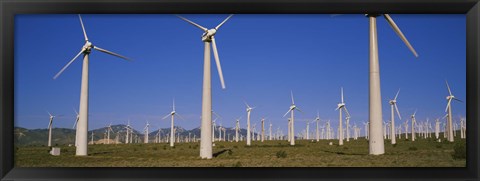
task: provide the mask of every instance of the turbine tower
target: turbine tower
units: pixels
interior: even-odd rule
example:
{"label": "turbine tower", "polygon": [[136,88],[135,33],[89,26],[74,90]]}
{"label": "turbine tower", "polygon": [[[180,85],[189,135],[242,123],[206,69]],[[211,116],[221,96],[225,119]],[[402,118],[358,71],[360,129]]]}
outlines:
{"label": "turbine tower", "polygon": [[225,85],[224,80],[217,49],[214,36],[220,27],[229,19],[233,16],[233,14],[228,16],[228,17],[213,29],[208,29],[197,24],[183,17],[177,16],[200,29],[205,32],[202,35],[202,40],[204,43],[204,71],[203,84],[202,107],[202,114],[201,133],[200,158],[212,159],[212,148],[211,135],[212,113],[211,82],[211,66],[210,61],[211,57],[210,52],[210,43],[212,46],[221,84],[223,89],[225,89]]}
{"label": "turbine tower", "polygon": [[250,123],[250,119],[251,111],[256,107],[251,107],[247,104],[248,103],[244,101],[245,105],[247,106],[246,110],[247,114],[247,146],[250,146],[251,144],[251,138]]}
{"label": "turbine tower", "polygon": [[[77,124],[79,120],[79,116],[78,112],[74,109],[74,110],[76,114],[76,119],[72,128],[73,129],[75,129]],[[77,138],[78,134],[74,134],[76,135],[75,138],[75,146],[77,146]]]}
{"label": "turbine tower", "polygon": [[115,56],[126,60],[130,60],[128,58],[113,52],[106,50],[94,45],[89,41],[82,19],[80,15],[78,15],[79,17],[85,39],[85,43],[79,53],[58,72],[53,78],[54,79],[58,78],[63,72],[67,68],[82,54],[83,54],[82,80],[81,85],[80,106],[79,110],[80,114],[79,120],[77,124],[76,135],[77,139],[76,156],[87,156],[88,132],[88,100],[89,90],[88,86],[89,82],[89,56],[93,48],[101,52]]}
{"label": "turbine tower", "polygon": [[149,129],[150,125],[148,121],[148,119],[146,125],[144,128],[144,132],[145,134],[144,139],[144,143],[148,143],[149,141]]}
{"label": "turbine tower", "polygon": [[290,130],[288,131],[292,132],[290,134],[290,145],[294,146],[295,144],[294,126],[294,111],[297,110],[301,112],[303,112],[297,107],[296,106],[294,102],[293,92],[291,90],[291,94],[292,104],[289,109],[284,115],[283,117],[285,117],[289,112],[291,113],[290,122]]}
{"label": "turbine tower", "polygon": [[448,89],[449,94],[446,98],[448,102],[446,107],[445,112],[448,112],[448,121],[447,126],[448,130],[447,135],[448,136],[447,139],[449,142],[453,142],[454,140],[453,126],[452,117],[452,111],[451,104],[452,100],[457,100],[455,101],[463,102],[455,97],[452,93],[451,90],[447,81],[445,81]]}
{"label": "turbine tower", "polygon": [[343,140],[344,136],[343,134],[343,130],[342,119],[343,121],[342,114],[342,110],[345,111],[347,117],[348,117],[349,119],[350,115],[345,105],[343,93],[343,86],[341,89],[341,103],[337,104],[337,108],[334,110],[338,110],[339,112],[339,132],[338,136],[339,140],[339,145],[343,145]]}
{"label": "turbine tower", "polygon": [[396,144],[395,131],[395,118],[394,107],[396,111],[400,121],[401,119],[401,117],[397,106],[397,102],[396,100],[400,91],[400,89],[399,89],[394,99],[389,101],[389,103],[391,106],[391,144]]}
{"label": "turbine tower", "polygon": [[235,131],[235,141],[238,142],[239,140],[239,131],[240,127],[239,122],[241,118],[241,117],[236,120]]}
{"label": "turbine tower", "polygon": [[415,128],[416,122],[415,117],[417,110],[415,110],[414,114],[411,115],[411,121],[412,119],[411,124],[411,133],[412,141],[415,141]]}
{"label": "turbine tower", "polygon": [[316,142],[319,142],[319,122],[320,120],[319,113],[317,110],[317,117],[315,118],[316,124]]}
{"label": "turbine tower", "polygon": [[170,140],[170,146],[173,147],[174,147],[175,138],[174,121],[174,117],[177,116],[183,120],[184,120],[177,112],[176,114],[175,107],[175,102],[173,98],[173,107],[172,105],[173,110],[168,114],[164,117],[161,119],[165,119],[169,117],[170,115],[171,117],[171,123]]}
{"label": "turbine tower", "polygon": [[[369,138],[369,154],[376,155],[380,155],[385,153],[384,145],[384,141],[382,137],[382,111],[380,77],[380,72],[378,52],[377,31],[377,27],[376,22],[377,16],[381,16],[382,14],[365,14],[369,19],[370,29],[369,33],[370,37],[370,48],[369,52],[370,56],[369,61],[369,119],[370,123]],[[417,58],[418,55],[399,28],[388,14],[383,14],[383,18],[384,17],[396,33],[413,53]]]}

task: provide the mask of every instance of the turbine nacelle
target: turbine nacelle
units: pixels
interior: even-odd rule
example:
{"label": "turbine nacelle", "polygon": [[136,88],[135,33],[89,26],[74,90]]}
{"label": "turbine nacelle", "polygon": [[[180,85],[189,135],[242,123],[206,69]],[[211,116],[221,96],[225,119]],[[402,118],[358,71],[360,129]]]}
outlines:
{"label": "turbine nacelle", "polygon": [[389,103],[391,105],[393,105],[397,103],[397,101],[395,100],[390,100]]}
{"label": "turbine nacelle", "polygon": [[202,41],[205,42],[210,42],[212,41],[212,37],[216,34],[217,30],[215,29],[210,29],[206,31],[202,34]]}
{"label": "turbine nacelle", "polygon": [[92,48],[94,48],[93,44],[91,42],[87,41],[86,42],[82,48],[82,51],[85,52],[90,53]]}

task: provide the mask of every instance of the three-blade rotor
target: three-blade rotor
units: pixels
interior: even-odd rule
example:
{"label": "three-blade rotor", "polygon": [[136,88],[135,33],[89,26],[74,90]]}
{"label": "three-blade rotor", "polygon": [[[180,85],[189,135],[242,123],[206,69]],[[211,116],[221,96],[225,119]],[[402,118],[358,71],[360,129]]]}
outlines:
{"label": "three-blade rotor", "polygon": [[294,102],[293,91],[291,91],[291,95],[292,105],[291,104],[290,109],[282,116],[284,117],[289,113],[292,111],[296,110],[300,112],[302,112],[295,104]]}
{"label": "three-blade rotor", "polygon": [[452,100],[457,100],[455,101],[464,102],[460,100],[455,97],[452,93],[447,80],[445,80],[446,84],[449,94],[449,96],[447,96],[446,100],[447,98],[448,102],[445,110],[446,113],[448,110],[448,109],[451,105]]}
{"label": "three-blade rotor", "polygon": [[205,32],[202,36],[202,41],[207,42],[211,42],[217,69],[221,83],[222,89],[226,89],[225,83],[224,81],[223,74],[221,66],[217,48],[215,38],[214,36],[219,28],[228,20],[234,15],[232,14],[227,17],[227,18],[214,28],[210,30],[188,19],[181,16],[177,15],[176,16],[187,22],[200,29]]}
{"label": "three-blade rotor", "polygon": [[80,20],[81,25],[85,40],[85,44],[84,45],[78,54],[65,65],[53,78],[53,79],[57,79],[76,59],[82,54],[86,55],[90,53],[92,48],[93,49],[94,49],[101,52],[118,57],[126,60],[130,60],[130,59],[126,57],[121,55],[107,50],[93,45],[89,40],[84,26],[83,21],[80,15],[78,15]]}

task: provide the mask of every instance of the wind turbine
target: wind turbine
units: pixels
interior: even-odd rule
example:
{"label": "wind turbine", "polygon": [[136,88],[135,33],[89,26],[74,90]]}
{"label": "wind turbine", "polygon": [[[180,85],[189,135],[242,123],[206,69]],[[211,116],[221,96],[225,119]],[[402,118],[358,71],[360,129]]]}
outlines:
{"label": "wind turbine", "polygon": [[445,110],[446,113],[448,110],[448,122],[447,126],[448,130],[448,135],[447,139],[449,142],[453,142],[454,141],[453,128],[452,116],[452,111],[451,104],[452,100],[457,100],[455,101],[463,102],[455,97],[452,93],[450,88],[448,82],[445,80],[447,88],[448,88],[449,95],[445,98],[448,100],[447,106]]}
{"label": "wind turbine", "polygon": [[315,118],[316,124],[316,142],[319,142],[319,122],[320,120],[319,113],[317,110],[317,117]]}
{"label": "wind turbine", "polygon": [[343,145],[343,140],[344,136],[343,134],[343,130],[342,119],[343,121],[342,114],[342,110],[345,111],[347,117],[350,117],[350,115],[345,105],[343,93],[343,86],[341,89],[341,103],[337,104],[337,107],[338,108],[334,109],[339,111],[339,133],[338,138],[339,136],[339,145]]}
{"label": "wind turbine", "polygon": [[251,144],[251,138],[250,123],[250,119],[251,111],[256,107],[250,107],[245,100],[244,102],[247,107],[246,109],[247,115],[247,146],[250,146]]}
{"label": "wind turbine", "polygon": [[415,129],[416,121],[415,117],[417,110],[415,110],[414,114],[411,115],[411,121],[412,119],[411,124],[411,133],[412,141],[415,141]]}
{"label": "wind turbine", "polygon": [[394,107],[396,111],[400,121],[401,119],[401,117],[397,106],[397,102],[396,100],[399,94],[400,90],[400,88],[397,92],[397,93],[393,100],[390,100],[389,103],[391,106],[391,139],[391,144],[396,144],[395,131],[395,122]]}
{"label": "wind turbine", "polygon": [[238,142],[239,138],[239,131],[240,127],[239,122],[241,118],[242,117],[236,119],[235,130],[235,142]]}
{"label": "wind turbine", "polygon": [[[79,120],[79,116],[78,112],[74,109],[74,110],[76,114],[76,120],[75,121],[72,129],[75,129],[77,124]],[[77,143],[78,133],[76,130],[75,137],[75,146],[77,146]]]}
{"label": "wind turbine", "polygon": [[418,55],[399,28],[393,20],[388,14],[365,14],[369,18],[370,24],[370,29],[369,33],[370,37],[370,44],[369,73],[369,119],[370,123],[369,148],[369,154],[376,155],[380,155],[385,153],[384,145],[384,141],[382,138],[382,111],[380,77],[380,73],[378,51],[377,32],[376,17],[383,15],[383,16],[396,33],[413,53],[417,58]]}
{"label": "wind turbine", "polygon": [[[270,120],[269,122],[269,139],[271,142],[272,138],[272,124]],[[463,125],[462,123],[461,125]]]}
{"label": "wind turbine", "polygon": [[108,143],[106,144],[110,144],[110,131],[113,132],[114,132],[112,128],[111,127],[112,123],[111,122],[107,128],[107,141]]}
{"label": "wind turbine", "polygon": [[291,113],[290,122],[290,130],[288,131],[291,131],[290,136],[291,136],[290,141],[290,145],[295,145],[295,141],[294,128],[294,110],[299,110],[297,111],[303,112],[297,107],[296,106],[294,102],[293,92],[291,90],[291,94],[292,104],[289,109],[284,115],[283,117],[285,117],[289,112]]}
{"label": "wind turbine", "polygon": [[234,15],[230,15],[223,21],[213,29],[208,29],[193,22],[183,17],[177,16],[182,19],[200,29],[205,32],[202,35],[202,40],[204,43],[204,73],[202,103],[202,112],[201,135],[200,158],[212,159],[212,142],[207,140],[211,140],[211,131],[212,117],[211,113],[212,107],[211,100],[211,66],[210,43],[212,43],[213,50],[218,72],[222,87],[222,89],[225,89],[225,85],[224,80],[217,49],[214,37],[220,27],[229,19]]}
{"label": "wind turbine", "polygon": [[148,143],[149,141],[149,129],[150,125],[148,121],[148,119],[146,125],[144,128],[145,135],[144,139],[144,143]]}
{"label": "wind turbine", "polygon": [[168,114],[164,117],[161,119],[165,119],[169,117],[170,115],[171,117],[171,123],[170,140],[170,146],[173,147],[174,147],[175,138],[174,127],[174,117],[177,116],[183,120],[184,120],[177,112],[176,114],[175,107],[175,102],[173,98],[173,107],[172,105],[173,110]]}
{"label": "wind turbine", "polygon": [[79,110],[80,114],[80,118],[77,124],[77,128],[76,132],[78,141],[77,139],[76,156],[87,156],[88,118],[88,95],[89,90],[88,86],[89,82],[89,56],[92,50],[93,49],[97,50],[101,52],[115,56],[129,61],[129,58],[123,56],[113,52],[106,50],[94,45],[89,41],[82,19],[80,15],[78,15],[80,20],[85,40],[85,43],[79,53],[58,72],[53,78],[54,79],[58,78],[82,53],[83,55],[82,80],[81,87],[80,104],[80,108]]}
{"label": "wind turbine", "polygon": [[51,143],[52,129],[53,119],[57,116],[54,116],[47,111],[47,112],[49,115],[49,122],[48,127],[49,131],[48,140],[48,147],[51,147]]}

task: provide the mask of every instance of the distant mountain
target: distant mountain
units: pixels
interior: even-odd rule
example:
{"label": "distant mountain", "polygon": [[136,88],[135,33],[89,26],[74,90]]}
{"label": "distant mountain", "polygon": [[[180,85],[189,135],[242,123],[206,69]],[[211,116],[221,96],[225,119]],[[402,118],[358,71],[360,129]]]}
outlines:
{"label": "distant mountain", "polygon": [[[46,146],[48,142],[48,129],[28,129],[20,127],[14,127],[14,143],[17,145],[27,145]],[[52,128],[52,145],[74,145],[75,141],[75,129],[63,128]],[[88,142],[91,143],[92,133],[93,131],[93,137],[94,143],[99,144],[106,142],[108,126],[88,131]],[[114,132],[110,131],[110,142],[115,142],[117,135],[119,143],[124,143],[126,138],[126,125],[122,124],[117,125],[112,125],[111,127]],[[179,126],[175,126],[177,135],[178,133],[183,138],[190,136],[193,140],[193,137],[200,138],[200,128],[195,128],[191,130],[187,130]],[[160,131],[161,137],[163,139],[170,134],[170,128],[162,128],[159,130],[149,130],[149,142],[153,142]],[[145,132],[144,130],[140,131],[133,129],[134,138],[138,138],[140,142],[143,142]],[[235,130],[231,128],[225,128],[227,136],[230,135],[230,139],[233,139],[235,135]],[[240,135],[246,135],[246,129],[240,129]],[[217,129],[215,132],[215,138],[218,138],[219,134]],[[222,136],[223,138],[223,131]]]}

